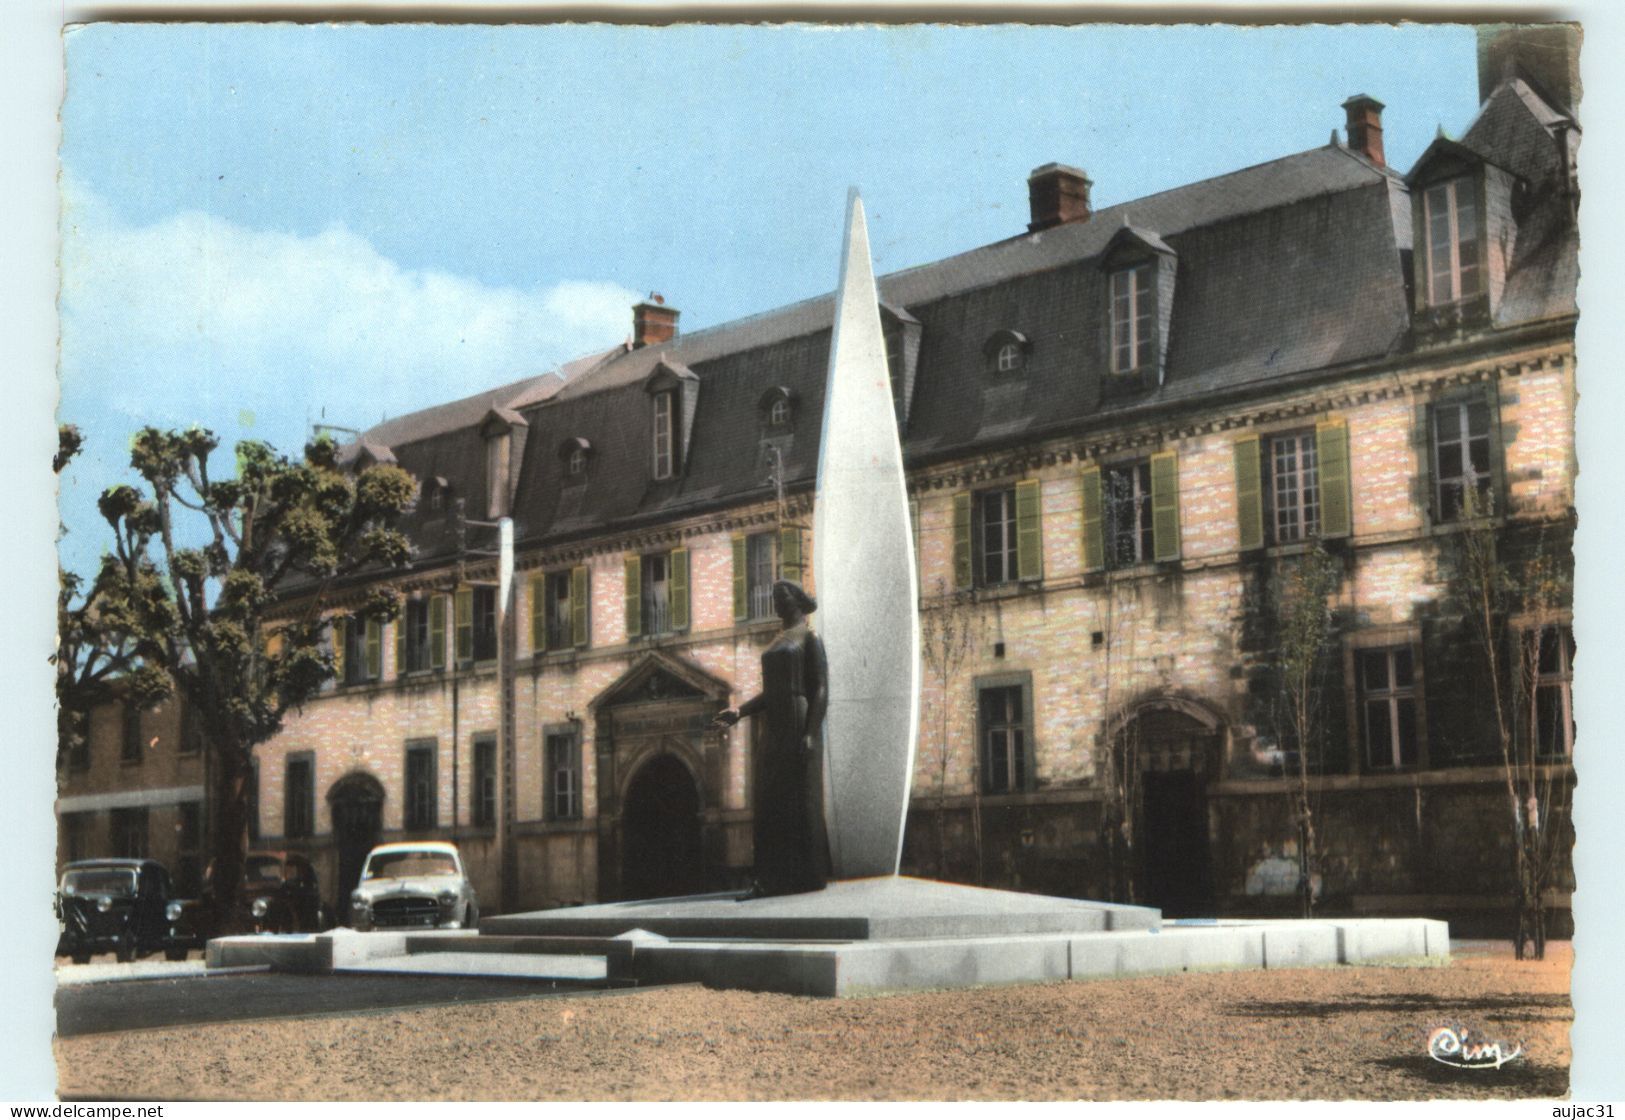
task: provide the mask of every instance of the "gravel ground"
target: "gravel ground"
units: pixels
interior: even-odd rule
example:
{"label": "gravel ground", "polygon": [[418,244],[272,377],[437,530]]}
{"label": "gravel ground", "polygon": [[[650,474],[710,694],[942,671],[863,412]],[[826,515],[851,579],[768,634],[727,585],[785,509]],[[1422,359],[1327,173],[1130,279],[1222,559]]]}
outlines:
{"label": "gravel ground", "polygon": [[[1450,966],[1225,972],[832,1000],[683,988],[606,997],[494,1003],[337,1017],[177,1028],[56,1040],[60,1093],[69,1097],[285,1100],[636,1100],[1387,1099],[1563,1097],[1568,1087],[1571,950],[1562,942],[1541,962],[1515,962],[1506,945],[1461,945]],[[1446,1067],[1425,1056],[1427,1032],[1447,1023],[1523,1046],[1526,1057],[1499,1070],[1465,1071]]]}

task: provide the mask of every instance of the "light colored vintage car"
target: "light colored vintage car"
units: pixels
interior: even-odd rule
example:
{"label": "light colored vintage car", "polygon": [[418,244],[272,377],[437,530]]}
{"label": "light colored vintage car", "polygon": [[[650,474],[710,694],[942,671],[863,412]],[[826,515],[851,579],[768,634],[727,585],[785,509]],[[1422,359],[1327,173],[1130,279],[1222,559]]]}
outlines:
{"label": "light colored vintage car", "polygon": [[474,890],[466,875],[457,847],[449,842],[395,842],[374,847],[369,854],[357,885],[350,895],[350,923],[356,930],[425,928],[472,929],[478,925],[478,908]]}

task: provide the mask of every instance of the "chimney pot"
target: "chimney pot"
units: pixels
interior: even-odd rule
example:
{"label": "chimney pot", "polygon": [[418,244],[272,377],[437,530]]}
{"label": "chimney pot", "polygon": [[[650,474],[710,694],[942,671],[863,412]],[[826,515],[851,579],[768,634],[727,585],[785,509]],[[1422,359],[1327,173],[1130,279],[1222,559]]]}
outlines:
{"label": "chimney pot", "polygon": [[1379,101],[1365,94],[1353,96],[1342,104],[1346,114],[1346,124],[1348,147],[1380,168],[1386,166],[1383,147],[1381,114],[1385,106]]}
{"label": "chimney pot", "polygon": [[1036,232],[1062,224],[1089,220],[1090,214],[1090,189],[1093,184],[1082,169],[1051,162],[1034,169],[1028,180],[1031,220],[1028,227],[1029,232]]}
{"label": "chimney pot", "polygon": [[664,304],[664,297],[656,293],[651,293],[652,298],[634,305],[633,343],[634,349],[669,341],[677,335],[677,320],[681,312]]}

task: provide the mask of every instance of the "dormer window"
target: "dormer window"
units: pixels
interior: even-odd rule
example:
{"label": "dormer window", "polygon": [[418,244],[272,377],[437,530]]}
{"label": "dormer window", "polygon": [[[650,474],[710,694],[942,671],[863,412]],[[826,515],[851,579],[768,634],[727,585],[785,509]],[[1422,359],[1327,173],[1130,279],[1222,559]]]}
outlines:
{"label": "dormer window", "polygon": [[561,461],[565,484],[584,481],[591,449],[589,441],[581,437],[573,437],[562,442],[558,450],[558,456]]}
{"label": "dormer window", "polygon": [[786,399],[781,397],[773,402],[770,408],[768,422],[771,427],[786,427],[790,421],[791,411],[790,402]]}
{"label": "dormer window", "polygon": [[1014,330],[1002,329],[995,332],[987,339],[982,348],[989,373],[994,375],[1015,373],[1025,368],[1030,343],[1025,336]]}
{"label": "dormer window", "polygon": [[669,391],[655,394],[653,398],[654,410],[653,453],[653,477],[658,480],[671,478],[673,473],[674,411],[673,394]]}
{"label": "dormer window", "polygon": [[1152,293],[1153,267],[1149,262],[1114,271],[1110,278],[1111,322],[1111,368],[1114,373],[1129,373],[1146,368],[1153,363],[1154,305]]}
{"label": "dormer window", "polygon": [[1427,187],[1423,193],[1427,296],[1429,304],[1435,306],[1458,302],[1479,295],[1483,290],[1481,251],[1481,224],[1476,197],[1476,182],[1471,176],[1463,176]]}

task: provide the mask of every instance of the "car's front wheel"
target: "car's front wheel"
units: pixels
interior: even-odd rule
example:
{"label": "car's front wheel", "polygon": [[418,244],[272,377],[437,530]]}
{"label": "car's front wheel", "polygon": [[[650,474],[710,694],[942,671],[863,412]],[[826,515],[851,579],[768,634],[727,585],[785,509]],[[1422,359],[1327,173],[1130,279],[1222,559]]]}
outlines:
{"label": "car's front wheel", "polygon": [[463,928],[472,931],[477,930],[478,920],[479,916],[477,907],[475,903],[471,902],[466,905],[463,917]]}
{"label": "car's front wheel", "polygon": [[135,958],[135,946],[132,940],[127,938],[119,940],[115,948],[115,958],[120,963],[131,963]]}

